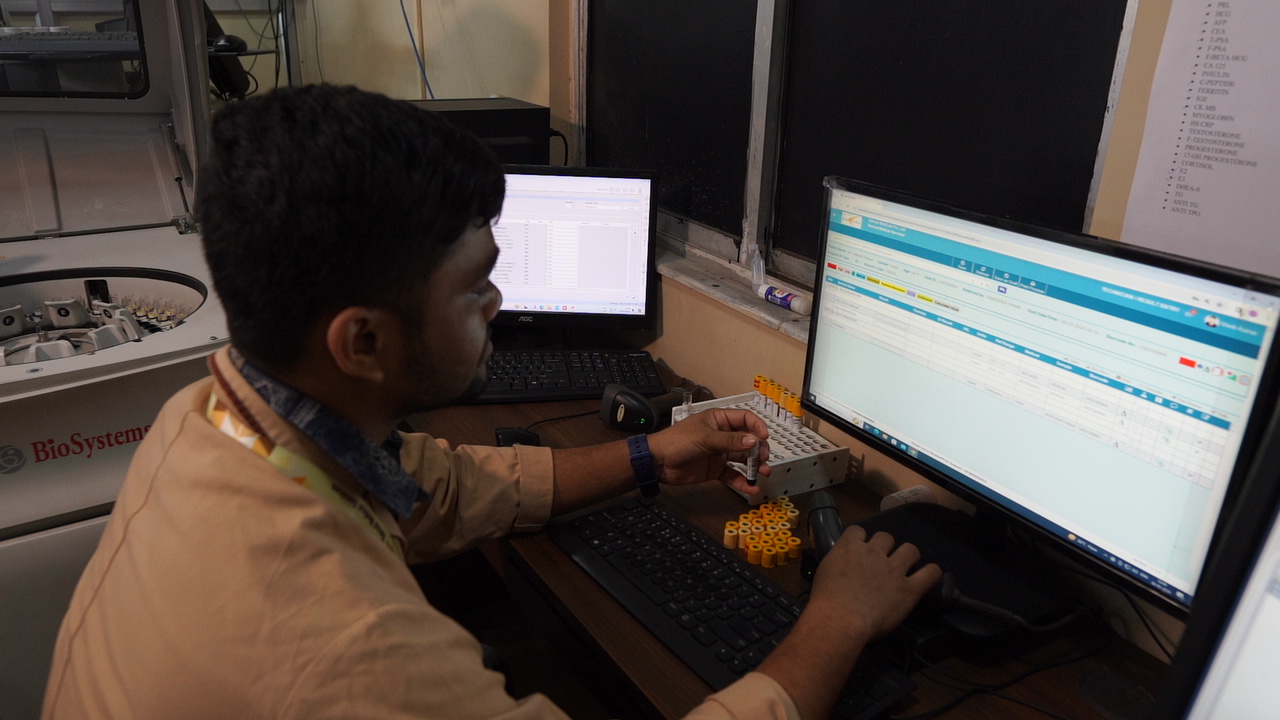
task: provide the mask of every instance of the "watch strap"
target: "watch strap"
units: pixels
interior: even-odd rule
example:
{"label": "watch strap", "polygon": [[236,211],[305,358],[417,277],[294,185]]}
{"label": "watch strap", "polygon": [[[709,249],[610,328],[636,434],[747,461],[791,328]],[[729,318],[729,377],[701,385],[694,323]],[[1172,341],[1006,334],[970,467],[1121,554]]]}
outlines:
{"label": "watch strap", "polygon": [[656,496],[659,492],[659,480],[656,473],[646,434],[638,434],[627,438],[630,462],[636,482],[642,496],[648,498]]}

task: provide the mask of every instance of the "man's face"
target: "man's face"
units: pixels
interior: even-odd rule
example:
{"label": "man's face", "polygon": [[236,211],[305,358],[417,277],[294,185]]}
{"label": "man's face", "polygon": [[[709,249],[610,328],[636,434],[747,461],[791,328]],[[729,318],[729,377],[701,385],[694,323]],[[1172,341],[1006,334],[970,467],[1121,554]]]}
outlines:
{"label": "man's face", "polygon": [[488,221],[477,220],[464,232],[427,283],[419,326],[406,325],[406,386],[404,415],[469,399],[479,393],[487,380],[487,361],[492,351],[489,326],[501,306],[501,293],[489,278],[499,253]]}

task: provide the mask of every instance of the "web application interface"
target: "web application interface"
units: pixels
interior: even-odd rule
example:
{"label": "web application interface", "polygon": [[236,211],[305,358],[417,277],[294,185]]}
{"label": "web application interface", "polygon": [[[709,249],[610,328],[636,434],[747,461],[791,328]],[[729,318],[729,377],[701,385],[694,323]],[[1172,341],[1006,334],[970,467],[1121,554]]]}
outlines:
{"label": "web application interface", "polygon": [[504,208],[493,230],[501,254],[490,277],[503,293],[502,310],[526,313],[563,313],[644,316],[649,269],[651,183],[650,179],[508,173]]}
{"label": "web application interface", "polygon": [[811,335],[814,346],[808,399],[897,449],[937,469],[1180,603],[1188,604],[1208,548],[1275,330],[1280,302],[1276,297],[832,188],[821,276],[821,299]]}

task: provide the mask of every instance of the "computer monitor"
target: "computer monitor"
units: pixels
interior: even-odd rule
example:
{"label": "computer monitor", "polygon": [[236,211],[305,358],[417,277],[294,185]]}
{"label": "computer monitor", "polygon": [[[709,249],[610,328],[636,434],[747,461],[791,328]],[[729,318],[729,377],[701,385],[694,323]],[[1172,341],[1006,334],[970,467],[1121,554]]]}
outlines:
{"label": "computer monitor", "polygon": [[860,183],[829,177],[803,395],[805,409],[975,504],[1035,533],[1179,615],[1189,608],[1222,513],[1256,452],[1260,431],[1275,402],[1280,282],[1117,243],[973,214]]}
{"label": "computer monitor", "polygon": [[504,296],[495,324],[537,329],[583,328],[600,330],[652,328],[656,310],[657,288],[655,262],[656,220],[652,176],[650,172],[553,166],[507,166],[505,203],[492,232],[501,251],[491,277]]}
{"label": "computer monitor", "polygon": [[1172,664],[1166,674],[1149,720],[1230,719],[1270,716],[1280,704],[1280,686],[1274,682],[1275,669],[1280,660],[1280,492],[1280,416],[1274,417],[1269,433],[1211,562],[1206,567],[1203,583]]}

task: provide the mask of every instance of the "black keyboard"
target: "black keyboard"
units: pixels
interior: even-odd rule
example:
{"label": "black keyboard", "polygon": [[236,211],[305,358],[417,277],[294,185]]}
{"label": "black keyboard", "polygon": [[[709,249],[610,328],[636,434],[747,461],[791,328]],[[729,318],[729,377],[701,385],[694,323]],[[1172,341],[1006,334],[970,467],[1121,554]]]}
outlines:
{"label": "black keyboard", "polygon": [[600,399],[607,384],[620,384],[649,397],[667,392],[652,358],[646,351],[499,350],[494,352],[488,363],[489,382],[474,403],[523,402],[575,399]]}
{"label": "black keyboard", "polygon": [[[801,611],[795,599],[732,551],[652,499],[631,499],[550,528],[550,537],[655,636],[715,690],[722,689],[756,667],[787,633]],[[904,671],[873,650],[867,650],[847,683],[832,714],[832,718],[867,720],[878,717],[916,688]]]}
{"label": "black keyboard", "polygon": [[0,53],[13,54],[67,53],[120,53],[139,54],[139,45],[136,33],[124,31],[95,32],[89,31],[68,31],[64,32],[27,32],[11,34],[0,34]]}

